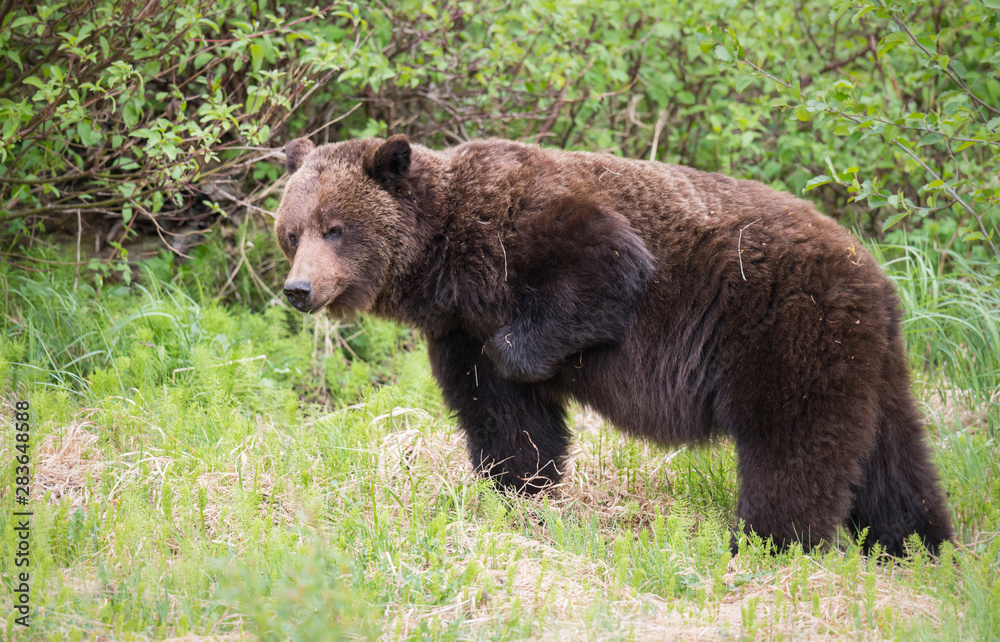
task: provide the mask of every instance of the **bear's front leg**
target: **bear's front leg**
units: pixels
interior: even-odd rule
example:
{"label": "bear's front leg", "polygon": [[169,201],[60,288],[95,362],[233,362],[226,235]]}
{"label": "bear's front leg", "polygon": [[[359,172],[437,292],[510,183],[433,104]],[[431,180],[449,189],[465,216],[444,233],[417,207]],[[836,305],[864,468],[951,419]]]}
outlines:
{"label": "bear's front leg", "polygon": [[490,359],[483,352],[483,344],[458,331],[444,337],[429,340],[429,353],[433,374],[441,386],[445,402],[457,415],[459,428],[466,434],[471,461],[476,470],[502,487],[533,494],[560,480],[571,434],[566,425],[563,398],[539,385],[518,382],[500,377]]}

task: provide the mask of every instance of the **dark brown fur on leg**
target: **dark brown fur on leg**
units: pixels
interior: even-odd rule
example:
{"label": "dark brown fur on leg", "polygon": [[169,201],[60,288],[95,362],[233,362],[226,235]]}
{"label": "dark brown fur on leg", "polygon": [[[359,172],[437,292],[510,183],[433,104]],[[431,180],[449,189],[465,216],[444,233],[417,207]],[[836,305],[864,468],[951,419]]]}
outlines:
{"label": "dark brown fur on leg", "polygon": [[850,482],[855,478],[858,467],[850,455],[841,451],[839,444],[828,439],[811,440],[801,444],[773,448],[737,439],[741,488],[736,513],[746,529],[766,538],[770,537],[779,552],[798,540],[806,552],[825,542],[830,542],[837,526],[844,521],[851,507]]}
{"label": "dark brown fur on leg", "polygon": [[[833,389],[843,388],[847,394],[836,392],[798,395],[800,403],[790,412],[788,400],[784,408],[777,402],[769,413],[757,416],[764,419],[763,424],[747,420],[737,429],[736,440],[741,487],[736,516],[744,522],[745,527],[763,537],[771,537],[778,550],[783,550],[794,541],[799,541],[806,552],[824,542],[830,542],[837,526],[845,522],[852,505],[852,487],[861,477],[861,463],[869,454],[875,435],[875,404],[871,396],[842,382],[823,382]],[[846,397],[856,395],[848,404]]]}
{"label": "dark brown fur on leg", "polygon": [[771,537],[779,551],[797,539],[806,551],[831,539],[837,526],[845,522],[852,508],[854,488],[861,483],[865,461],[869,461],[879,439],[881,406],[878,383],[888,359],[902,346],[891,345],[892,297],[879,283],[878,267],[864,262],[846,271],[837,264],[835,246],[825,253],[822,248],[798,249],[770,265],[779,283],[791,280],[801,284],[800,289],[779,290],[757,306],[756,319],[743,327],[741,344],[723,349],[721,387],[716,417],[736,438],[741,487],[736,516],[761,537]]}
{"label": "dark brown fur on leg", "polygon": [[856,493],[848,524],[858,536],[867,529],[866,538],[860,542],[866,553],[877,543],[886,554],[898,557],[905,553],[905,539],[913,533],[919,535],[925,547],[933,554],[937,554],[941,544],[953,537],[951,522],[936,473],[923,438],[920,418],[911,394],[905,354],[900,336],[898,313],[893,321],[892,353],[887,361],[880,388],[881,404],[876,447],[865,463],[862,479],[855,489]]}
{"label": "dark brown fur on leg", "polygon": [[460,332],[430,340],[430,357],[433,372],[441,385],[444,399],[457,414],[459,427],[465,433],[473,466],[500,486],[532,494],[560,480],[570,437],[561,400],[546,394],[537,386],[507,380],[500,377],[489,359],[482,354],[482,345]]}

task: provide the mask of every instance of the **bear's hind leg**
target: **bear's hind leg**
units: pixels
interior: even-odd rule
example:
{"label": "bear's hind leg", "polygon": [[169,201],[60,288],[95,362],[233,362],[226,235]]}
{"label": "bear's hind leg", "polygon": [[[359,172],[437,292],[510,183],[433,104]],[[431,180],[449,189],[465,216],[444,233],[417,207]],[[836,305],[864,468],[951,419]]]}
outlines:
{"label": "bear's hind leg", "polygon": [[[854,404],[839,407],[821,400],[804,399],[793,413],[787,413],[790,403],[775,412],[769,420],[745,423],[735,433],[741,486],[737,508],[737,517],[744,522],[744,528],[765,538],[771,537],[778,550],[783,550],[798,540],[806,552],[822,542],[830,542],[837,526],[845,522],[852,507],[853,489],[862,476],[862,464],[874,445],[875,427],[874,403],[857,399]],[[734,538],[733,553],[737,552]]]}
{"label": "bear's hind leg", "polygon": [[477,342],[463,332],[456,332],[443,338],[428,340],[432,370],[442,389],[445,402],[457,415],[459,427],[466,435],[470,457],[476,470],[502,487],[533,494],[560,480],[571,434],[566,425],[563,400],[539,384],[521,383],[502,378],[496,371],[490,359],[483,354],[482,342]]}

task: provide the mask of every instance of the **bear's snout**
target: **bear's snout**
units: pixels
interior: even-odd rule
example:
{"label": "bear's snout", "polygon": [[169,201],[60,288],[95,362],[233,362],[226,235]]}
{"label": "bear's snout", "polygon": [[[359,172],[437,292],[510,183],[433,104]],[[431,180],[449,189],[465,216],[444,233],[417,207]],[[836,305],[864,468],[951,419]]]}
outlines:
{"label": "bear's snout", "polygon": [[310,283],[300,280],[286,282],[283,289],[285,295],[293,307],[300,311],[308,311],[312,288]]}

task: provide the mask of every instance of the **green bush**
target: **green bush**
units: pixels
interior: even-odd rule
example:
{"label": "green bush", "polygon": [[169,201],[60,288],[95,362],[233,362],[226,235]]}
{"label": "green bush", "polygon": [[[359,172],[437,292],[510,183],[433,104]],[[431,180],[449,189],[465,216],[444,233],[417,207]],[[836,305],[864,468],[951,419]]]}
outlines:
{"label": "green bush", "polygon": [[[1000,214],[1000,183],[996,172],[1000,164],[1000,69],[998,5],[995,1],[961,3],[905,1],[886,4],[880,0],[839,0],[824,19],[800,23],[810,45],[785,38],[777,47],[765,32],[745,23],[728,27],[707,27],[701,49],[717,56],[721,67],[732,69],[741,88],[755,87],[750,93],[759,109],[776,108],[827,136],[826,167],[804,186],[804,192],[827,184],[856,201],[864,201],[877,215],[879,233],[906,219],[948,249],[961,246],[974,259],[992,258],[994,279],[999,253],[995,237]],[[802,50],[813,60],[802,61]]]}
{"label": "green bush", "polygon": [[199,225],[238,206],[256,207],[244,201],[247,181],[277,178],[278,167],[263,165],[255,169],[250,164],[267,156],[273,134],[313,91],[347,63],[352,41],[316,42],[298,28],[312,21],[335,20],[360,33],[363,25],[345,9],[324,14],[302,3],[268,8],[266,2],[187,0],[181,2],[121,3],[108,0],[87,0],[75,3],[5,3],[0,34],[0,120],[0,174],[3,232],[19,234],[33,221],[59,220],[82,212],[92,219],[107,217],[120,220],[128,231],[139,221],[144,232],[162,234],[185,223]]}
{"label": "green bush", "polygon": [[138,6],[89,0],[75,4],[20,5],[5,12],[0,40],[0,111],[5,119],[0,144],[0,217],[6,224],[0,233],[23,233],[28,222],[84,215],[120,218],[125,227],[152,234],[188,223],[202,227],[222,214],[275,206],[268,187],[281,175],[274,149],[293,136],[311,134],[320,142],[396,132],[435,146],[486,136],[499,136],[570,148],[602,149],[630,157],[650,157],[760,180],[796,194],[808,189],[827,212],[881,239],[888,228],[921,229],[933,242],[977,260],[996,256],[1000,103],[995,2],[904,1],[885,7],[880,0],[765,2],[746,5],[710,0],[694,7],[673,0],[473,2],[411,0],[382,4],[333,3],[322,12],[305,2],[189,1]]}

